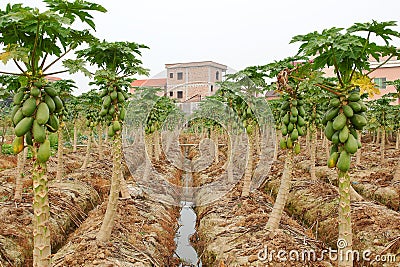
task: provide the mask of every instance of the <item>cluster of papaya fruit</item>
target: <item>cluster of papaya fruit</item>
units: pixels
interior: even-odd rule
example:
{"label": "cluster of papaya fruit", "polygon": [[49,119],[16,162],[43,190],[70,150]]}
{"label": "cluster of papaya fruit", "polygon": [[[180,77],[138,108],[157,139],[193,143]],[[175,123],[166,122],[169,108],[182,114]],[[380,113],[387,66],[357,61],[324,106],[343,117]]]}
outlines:
{"label": "cluster of papaya fruit", "polygon": [[128,94],[119,87],[112,84],[107,84],[100,93],[100,97],[103,99],[102,108],[99,114],[102,117],[108,122],[108,137],[114,137],[117,132],[121,131],[122,127],[122,122],[125,118],[126,114],[126,110],[124,106],[126,98],[128,100]]}
{"label": "cluster of papaya fruit", "polygon": [[298,96],[297,99],[293,99],[285,100],[282,104],[280,110],[280,114],[282,119],[281,128],[282,135],[283,137],[280,141],[280,149],[293,149],[295,154],[300,154],[300,144],[298,141],[299,136],[305,136],[305,127],[306,123],[304,119],[305,115],[305,110],[303,106],[303,101],[301,96]]}
{"label": "cluster of papaya fruit", "polygon": [[12,120],[16,137],[13,143],[13,148],[15,155],[24,149],[24,139],[27,145],[33,146],[35,143],[40,144],[37,153],[37,157],[38,161],[44,163],[50,158],[50,143],[47,138],[46,131],[55,132],[59,129],[58,113],[62,112],[63,108],[63,103],[58,94],[58,93],[46,79],[42,78],[32,82],[31,82],[26,86],[20,87],[13,98],[14,107],[12,113]]}
{"label": "cluster of papaya fruit", "polygon": [[364,113],[367,109],[367,107],[360,98],[360,95],[358,91],[354,91],[347,96],[348,97],[342,95],[330,100],[329,109],[322,120],[325,125],[325,134],[328,140],[332,141],[332,144],[330,153],[330,157],[328,161],[328,167],[332,168],[336,167],[341,171],[345,172],[349,170],[351,161],[351,155],[357,152],[358,149],[362,147],[358,137],[357,130],[362,130],[367,123],[366,117]]}

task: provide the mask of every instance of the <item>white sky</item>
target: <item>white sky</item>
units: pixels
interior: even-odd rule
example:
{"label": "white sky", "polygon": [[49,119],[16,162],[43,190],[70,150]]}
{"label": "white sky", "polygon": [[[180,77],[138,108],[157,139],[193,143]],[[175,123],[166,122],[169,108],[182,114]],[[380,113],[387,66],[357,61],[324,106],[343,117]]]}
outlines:
{"label": "white sky", "polygon": [[[349,27],[355,22],[366,22],[374,19],[378,21],[399,20],[400,0],[377,1],[367,0],[346,0],[328,1],[306,0],[290,0],[282,1],[254,0],[243,1],[235,0],[167,0],[96,0],[92,0],[108,9],[108,14],[95,14],[95,22],[97,26],[97,37],[111,41],[132,41],[148,45],[151,50],[144,51],[142,59],[145,67],[151,69],[151,76],[155,75],[164,70],[164,64],[169,63],[210,60],[227,65],[234,69],[239,70],[252,65],[260,65],[296,54],[298,45],[289,45],[290,38],[296,35],[332,27]],[[22,3],[43,9],[45,5],[37,0],[0,0],[0,8],[4,9],[6,3]],[[80,75],[74,75],[81,92],[88,90],[87,80]],[[12,70],[11,66],[4,67],[0,62],[0,70]],[[396,40],[395,45],[400,46],[400,41]],[[53,71],[61,69],[53,67]],[[63,79],[69,77],[62,75]]]}

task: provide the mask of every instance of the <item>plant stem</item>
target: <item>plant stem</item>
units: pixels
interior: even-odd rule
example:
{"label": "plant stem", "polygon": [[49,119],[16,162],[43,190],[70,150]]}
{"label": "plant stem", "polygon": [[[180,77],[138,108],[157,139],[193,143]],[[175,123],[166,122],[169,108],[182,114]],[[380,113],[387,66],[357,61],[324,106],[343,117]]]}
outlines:
{"label": "plant stem", "polygon": [[348,254],[352,249],[352,233],[351,218],[350,195],[350,177],[348,172],[339,171],[338,180],[339,178],[339,236],[339,240],[344,241],[345,246],[338,250],[338,267],[352,267],[353,265],[352,253]]}

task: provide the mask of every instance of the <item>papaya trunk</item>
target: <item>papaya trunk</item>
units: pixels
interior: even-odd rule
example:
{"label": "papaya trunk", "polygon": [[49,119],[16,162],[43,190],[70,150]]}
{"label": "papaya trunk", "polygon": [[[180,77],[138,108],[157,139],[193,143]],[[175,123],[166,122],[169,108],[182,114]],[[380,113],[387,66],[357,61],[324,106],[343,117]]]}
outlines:
{"label": "papaya trunk", "polygon": [[394,176],[393,180],[396,181],[400,181],[400,160],[399,163],[397,165]]}
{"label": "papaya trunk", "polygon": [[211,135],[212,140],[214,143],[214,159],[216,164],[220,163],[219,162],[219,155],[218,157],[219,152],[218,149],[219,151],[218,142],[219,142],[218,138],[218,134],[216,130],[214,128],[211,132],[212,136]]}
{"label": "papaya trunk", "polygon": [[[361,150],[362,152],[362,146],[361,148],[357,150],[356,157],[356,165],[360,165],[361,163],[361,158],[362,154]],[[361,143],[362,140],[362,131],[358,131],[358,138]]]}
{"label": "papaya trunk", "polygon": [[73,126],[74,127],[73,130],[74,131],[73,134],[73,152],[76,152],[77,150],[77,121],[75,118]]}
{"label": "papaya trunk", "polygon": [[338,246],[339,251],[338,256],[342,253],[343,257],[338,257],[338,267],[353,267],[352,250],[352,234],[351,217],[350,194],[351,190],[350,179],[348,172],[339,171],[338,180],[339,178],[339,229],[338,227],[339,233]]}
{"label": "papaya trunk", "polygon": [[160,160],[161,149],[160,144],[160,139],[159,132],[157,129],[153,134],[154,153],[155,160],[158,161]]}
{"label": "papaya trunk", "polygon": [[106,126],[104,132],[105,130],[105,138],[104,142],[107,143],[108,141],[108,137],[107,128]]}
{"label": "papaya trunk", "polygon": [[117,133],[116,134],[113,141],[113,147],[112,151],[113,157],[113,169],[111,185],[110,192],[108,200],[107,207],[103,221],[100,229],[97,235],[96,239],[102,242],[107,242],[111,237],[112,230],[114,225],[115,217],[118,206],[118,201],[120,189],[121,167],[122,154],[121,152],[122,146],[121,135]]}
{"label": "papaya trunk", "polygon": [[279,145],[281,137],[281,131],[277,130],[276,133],[275,147],[274,150],[273,161],[276,161],[278,159],[278,155]]}
{"label": "papaya trunk", "polygon": [[279,225],[288,196],[290,189],[292,176],[293,160],[293,151],[289,148],[287,155],[279,189],[272,211],[267,222],[266,229],[273,233],[279,228]]}
{"label": "papaya trunk", "polygon": [[307,128],[306,137],[306,141],[305,150],[307,154],[310,150],[310,132],[308,127]]}
{"label": "papaya trunk", "polygon": [[375,132],[370,132],[370,135],[372,135],[372,143],[375,143],[376,137],[376,136]]}
{"label": "papaya trunk", "polygon": [[330,156],[330,148],[329,143],[327,138],[325,136],[325,148],[327,160],[329,160]]}
{"label": "papaya trunk", "polygon": [[120,184],[121,182],[120,188],[121,186],[121,196],[123,199],[127,199],[131,197],[131,196],[128,189],[126,180],[125,179],[122,171],[121,170]]}
{"label": "papaya trunk", "polygon": [[236,145],[233,143],[235,139],[236,141],[236,135],[235,137],[231,136],[229,137],[234,138],[233,140],[228,138],[228,143],[227,141],[228,146],[227,159],[227,169],[228,183],[232,183],[234,181],[233,172],[233,168],[232,164],[233,164],[232,160],[233,152],[233,147]]}
{"label": "papaya trunk", "polygon": [[35,145],[32,149],[34,161],[33,164],[32,176],[33,184],[33,239],[34,246],[33,253],[33,267],[45,267],[50,266],[51,249],[50,238],[50,229],[49,224],[50,212],[48,194],[48,181],[46,173],[46,163],[39,163],[37,156],[37,148]]}
{"label": "papaya trunk", "polygon": [[396,150],[400,149],[399,148],[399,142],[400,136],[400,132],[398,129],[396,132]]}
{"label": "papaya trunk", "polygon": [[311,163],[310,170],[311,180],[316,180],[315,168],[316,162],[316,146],[317,134],[317,130],[315,126],[315,124],[313,124],[313,127],[311,131],[311,152],[310,150],[311,156]]}
{"label": "papaya trunk", "polygon": [[28,147],[25,147],[23,151],[23,153],[19,153],[18,155],[17,162],[17,166],[16,183],[14,195],[14,200],[19,202],[20,201],[22,200],[23,182],[25,174],[24,173],[24,168],[27,155],[28,151]]}
{"label": "papaya trunk", "polygon": [[85,158],[82,166],[81,169],[86,169],[90,159],[91,144],[93,136],[93,130],[91,130],[88,138],[87,147]]}
{"label": "papaya trunk", "polygon": [[57,167],[56,180],[60,182],[62,180],[63,174],[63,138],[62,127],[60,127],[60,128],[58,131],[58,142],[57,161]]}
{"label": "papaya trunk", "polygon": [[6,123],[3,125],[2,132],[0,146],[0,153],[3,154],[3,152],[2,148],[4,144],[5,140],[5,136],[7,128]]}
{"label": "papaya trunk", "polygon": [[145,137],[146,148],[148,157],[150,161],[152,160],[153,156],[153,149],[152,134],[146,134]]}
{"label": "papaya trunk", "polygon": [[380,154],[381,154],[380,157],[380,163],[383,164],[385,156],[385,140],[386,142],[385,134],[386,132],[384,127],[382,127],[381,132],[381,139]]}
{"label": "papaya trunk", "polygon": [[103,132],[102,128],[100,123],[99,123],[97,128],[99,137],[99,145],[98,150],[99,156],[99,160],[103,160],[103,137],[102,139]]}
{"label": "papaya trunk", "polygon": [[247,164],[245,170],[243,183],[243,187],[241,196],[244,197],[248,197],[250,193],[251,183],[253,168],[253,156],[254,140],[254,136],[253,134],[249,134],[249,146],[247,156]]}
{"label": "papaya trunk", "polygon": [[380,138],[380,133],[381,133],[379,128],[377,129],[376,140],[376,144],[379,144]]}
{"label": "papaya trunk", "polygon": [[[260,155],[261,153],[261,130],[258,124],[257,124],[255,128],[255,151],[257,155]],[[268,138],[267,139],[268,141]]]}

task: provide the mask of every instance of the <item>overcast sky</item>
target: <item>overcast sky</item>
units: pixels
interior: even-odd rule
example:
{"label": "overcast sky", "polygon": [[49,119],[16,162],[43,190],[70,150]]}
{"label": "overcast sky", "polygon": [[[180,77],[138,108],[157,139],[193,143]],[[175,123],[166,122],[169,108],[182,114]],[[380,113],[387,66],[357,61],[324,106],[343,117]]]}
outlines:
{"label": "overcast sky", "polygon": [[[290,38],[296,35],[332,27],[349,27],[355,22],[366,22],[374,19],[380,21],[394,20],[399,21],[400,0],[375,1],[367,0],[344,0],[328,1],[306,0],[299,1],[291,0],[282,1],[254,0],[243,1],[235,0],[168,0],[93,0],[107,8],[108,14],[95,14],[95,22],[97,26],[97,37],[111,41],[133,41],[147,45],[151,48],[143,53],[142,61],[145,67],[151,69],[151,76],[155,75],[164,70],[164,64],[180,62],[212,60],[226,65],[234,69],[239,70],[252,65],[260,65],[295,54],[298,46],[294,44],[289,45]],[[45,5],[38,0],[0,0],[0,6],[3,10],[6,3],[23,3],[43,9]],[[74,75],[80,88],[80,92],[88,90],[87,80],[80,75]],[[395,45],[400,46],[400,42],[397,39]],[[0,69],[11,68],[0,65]]]}

